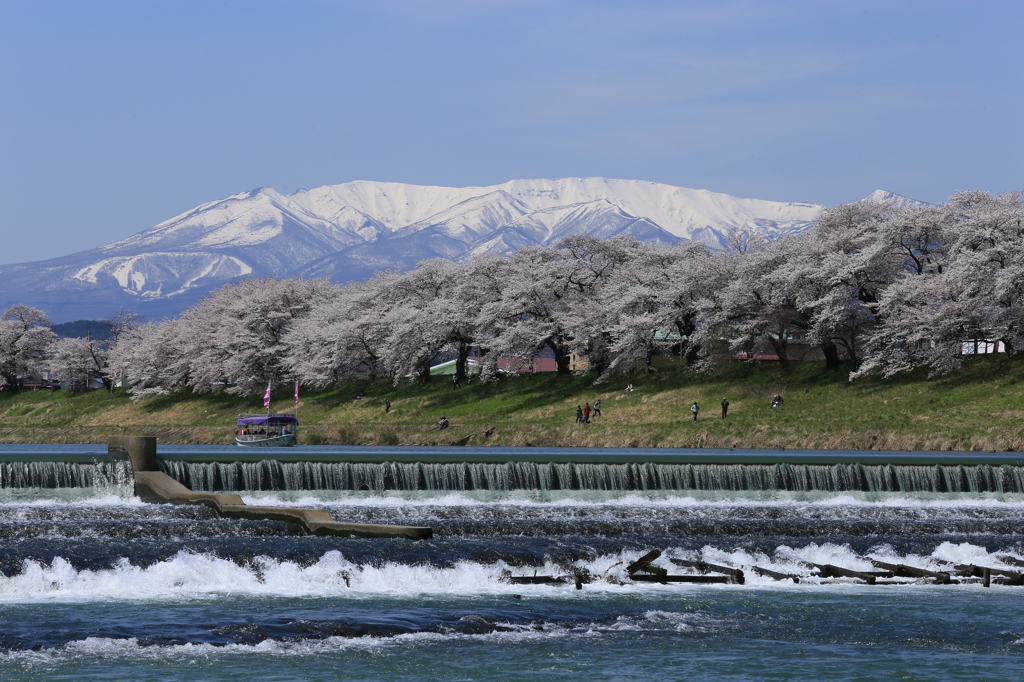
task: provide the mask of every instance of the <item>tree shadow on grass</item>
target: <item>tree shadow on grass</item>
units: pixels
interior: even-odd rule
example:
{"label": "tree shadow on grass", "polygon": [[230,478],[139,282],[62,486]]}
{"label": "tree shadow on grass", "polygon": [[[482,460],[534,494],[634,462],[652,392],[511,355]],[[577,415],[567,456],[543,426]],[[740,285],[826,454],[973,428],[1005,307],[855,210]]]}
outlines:
{"label": "tree shadow on grass", "polygon": [[240,396],[226,393],[222,391],[207,393],[197,394],[188,389],[179,389],[165,395],[151,396],[144,399],[137,403],[139,410],[150,414],[170,409],[183,404],[197,405],[209,409],[214,409],[232,411],[245,411],[246,406],[251,407],[255,404],[255,399],[250,396]]}

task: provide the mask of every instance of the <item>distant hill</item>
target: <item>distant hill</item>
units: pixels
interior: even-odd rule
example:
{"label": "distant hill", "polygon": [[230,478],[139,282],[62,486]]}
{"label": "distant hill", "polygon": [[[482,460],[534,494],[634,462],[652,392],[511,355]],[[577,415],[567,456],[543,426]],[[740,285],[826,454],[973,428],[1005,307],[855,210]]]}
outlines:
{"label": "distant hill", "polygon": [[99,341],[104,341],[112,339],[113,337],[110,327],[104,322],[100,320],[91,320],[82,319],[53,325],[51,326],[52,331],[62,338],[83,338],[91,336],[92,339]]}

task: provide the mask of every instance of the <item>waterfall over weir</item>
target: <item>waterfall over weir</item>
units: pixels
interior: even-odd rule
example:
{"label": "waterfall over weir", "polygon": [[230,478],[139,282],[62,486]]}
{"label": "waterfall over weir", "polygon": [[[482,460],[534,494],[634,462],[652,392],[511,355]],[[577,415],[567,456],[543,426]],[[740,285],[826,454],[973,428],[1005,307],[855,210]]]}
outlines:
{"label": "waterfall over weir", "polygon": [[760,464],[532,462],[514,461],[499,463],[461,462],[284,462],[270,459],[252,462],[197,462],[160,460],[159,469],[195,491],[291,490],[410,491],[437,491],[586,490],[621,491],[671,490],[686,491],[822,491],[994,493],[1024,493],[1024,466],[980,464],[897,465],[893,464],[804,464],[784,463]]}
{"label": "waterfall over weir", "polygon": [[0,488],[35,488],[48,489],[71,488],[105,488],[114,489],[126,487],[130,490],[132,479],[131,463],[126,460],[92,462],[64,461],[0,461]]}

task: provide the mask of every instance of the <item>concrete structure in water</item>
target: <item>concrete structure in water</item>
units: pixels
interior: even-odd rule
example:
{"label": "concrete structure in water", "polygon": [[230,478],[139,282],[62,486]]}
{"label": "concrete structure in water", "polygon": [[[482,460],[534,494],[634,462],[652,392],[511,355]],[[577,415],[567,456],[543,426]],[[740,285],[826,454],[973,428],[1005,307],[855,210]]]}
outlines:
{"label": "concrete structure in water", "polygon": [[432,537],[432,528],[336,522],[326,510],[246,505],[237,494],[195,492],[158,470],[155,437],[137,436],[115,436],[108,439],[108,451],[127,454],[131,462],[134,476],[134,491],[145,503],[200,504],[213,508],[221,517],[255,520],[274,520],[297,524],[310,534],[332,536],[352,536],[368,538],[388,538],[427,539]]}

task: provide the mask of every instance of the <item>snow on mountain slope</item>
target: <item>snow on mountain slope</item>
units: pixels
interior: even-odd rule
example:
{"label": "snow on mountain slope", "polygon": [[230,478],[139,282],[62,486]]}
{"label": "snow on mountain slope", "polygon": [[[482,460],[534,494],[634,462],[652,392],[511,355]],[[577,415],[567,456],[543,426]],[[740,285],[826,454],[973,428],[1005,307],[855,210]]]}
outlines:
{"label": "snow on mountain slope", "polygon": [[262,244],[286,232],[306,232],[306,237],[322,242],[323,248],[334,249],[376,238],[387,231],[383,225],[351,208],[339,207],[332,215],[333,221],[321,217],[292,202],[290,198],[268,188],[261,188],[201,206],[142,232],[102,248],[114,252],[137,252],[144,249],[184,250],[188,249],[235,248]]}
{"label": "snow on mountain slope", "polygon": [[320,216],[325,216],[332,206],[346,206],[373,217],[388,229],[394,231],[426,219],[469,199],[489,193],[499,188],[484,188],[476,187],[458,188],[427,186],[382,182],[356,181],[338,185],[324,186],[310,190],[301,190],[289,196],[294,203]]}
{"label": "snow on mountain slope", "polygon": [[720,246],[731,230],[756,231],[768,239],[809,227],[823,207],[813,204],[764,201],[643,181],[596,178],[565,178],[554,180],[513,180],[496,186],[453,188],[361,181],[298,191],[288,196],[266,187],[206,203],[149,229],[109,245],[44,262],[0,266],[0,304],[24,303],[43,306],[54,318],[110,315],[118,306],[145,307],[152,315],[175,314],[211,289],[244,276],[328,276],[339,282],[365,278],[380,269],[408,269],[424,258],[442,257],[461,261],[482,253],[507,254],[531,243],[552,245],[570,234],[585,233],[599,236],[630,235],[647,242],[672,243],[691,238]]}
{"label": "snow on mountain slope", "polygon": [[104,277],[114,280],[121,289],[145,297],[161,297],[172,296],[206,283],[217,283],[251,274],[253,269],[238,258],[214,253],[171,253],[154,252],[135,256],[110,257],[90,264],[70,276],[84,283],[98,285]]}
{"label": "snow on mountain slope", "polygon": [[533,212],[530,208],[506,192],[499,190],[467,199],[445,210],[410,225],[395,232],[394,237],[402,237],[419,232],[431,232],[445,235],[463,242],[469,242],[490,233],[511,221]]}
{"label": "snow on mountain slope", "polygon": [[927,203],[908,197],[883,190],[876,190],[865,197],[859,200],[859,202],[881,204],[886,203],[890,203],[895,206],[903,208],[915,208],[932,205]]}
{"label": "snow on mountain slope", "polygon": [[616,204],[629,214],[647,219],[676,236],[689,239],[695,230],[710,227],[722,232],[732,229],[750,229],[754,227],[782,232],[806,228],[820,213],[822,206],[808,203],[791,203],[739,198],[724,194],[678,187],[645,181],[598,178],[565,178],[557,180],[514,180],[500,187],[529,205],[541,208],[588,202],[604,199]]}

